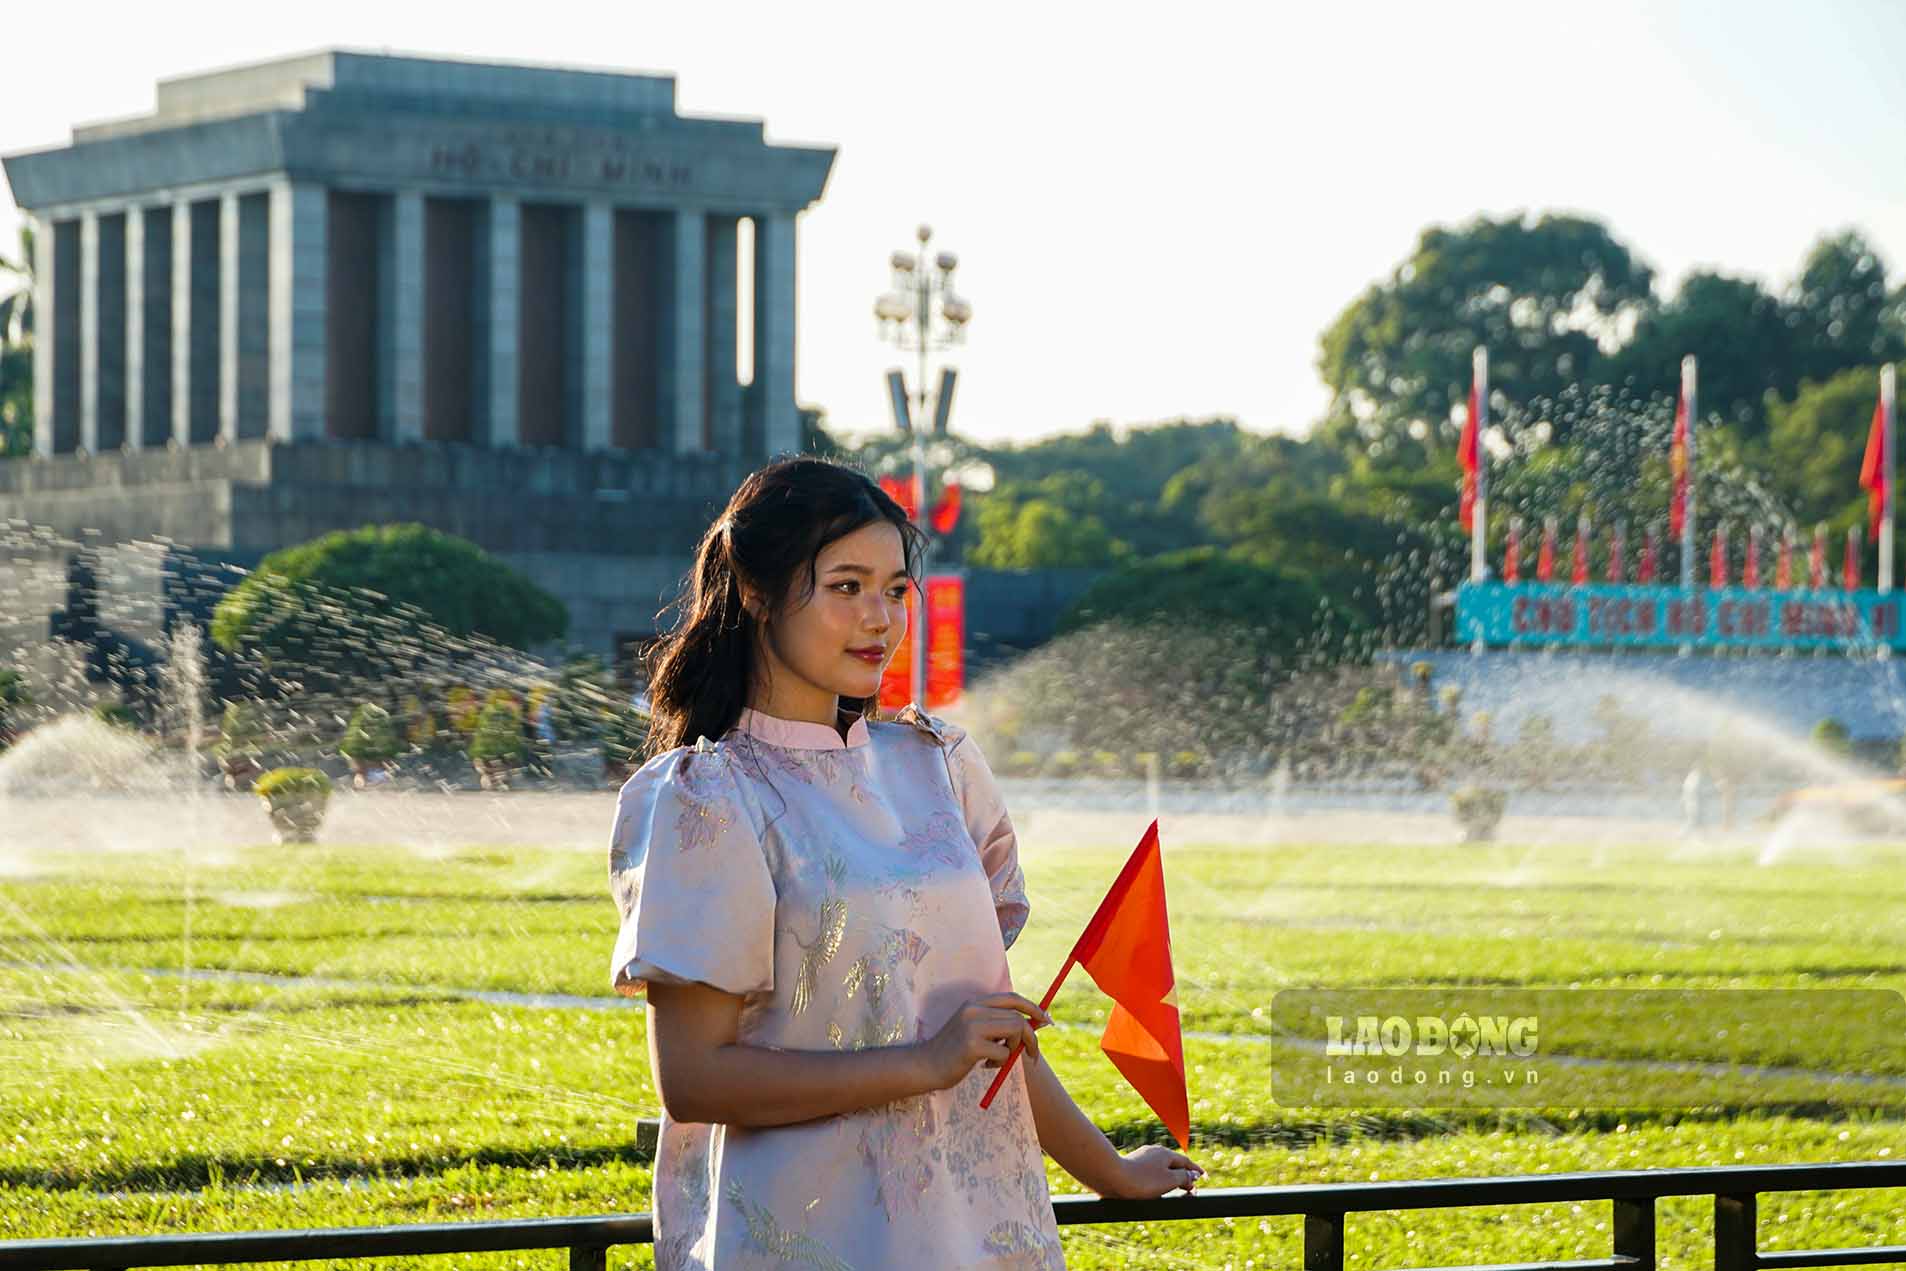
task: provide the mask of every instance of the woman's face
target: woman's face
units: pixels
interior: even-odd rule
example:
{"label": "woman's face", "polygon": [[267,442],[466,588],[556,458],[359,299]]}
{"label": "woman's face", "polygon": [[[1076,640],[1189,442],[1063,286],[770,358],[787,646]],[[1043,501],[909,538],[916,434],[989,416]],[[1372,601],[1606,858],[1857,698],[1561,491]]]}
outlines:
{"label": "woman's face", "polygon": [[814,592],[802,599],[803,579],[798,579],[782,609],[768,618],[764,633],[769,675],[761,709],[770,714],[833,724],[839,697],[864,698],[876,696],[884,670],[907,633],[906,597],[909,589],[900,530],[882,519],[865,525],[825,546],[816,558]]}

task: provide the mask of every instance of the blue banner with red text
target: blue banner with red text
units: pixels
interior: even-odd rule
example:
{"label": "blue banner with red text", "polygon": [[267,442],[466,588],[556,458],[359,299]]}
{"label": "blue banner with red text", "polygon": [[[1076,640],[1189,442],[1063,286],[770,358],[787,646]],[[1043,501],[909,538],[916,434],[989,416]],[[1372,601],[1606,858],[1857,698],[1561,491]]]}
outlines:
{"label": "blue banner with red text", "polygon": [[1906,647],[1901,628],[1901,593],[1723,588],[1682,589],[1647,585],[1485,582],[1461,584],[1457,589],[1456,630],[1460,644],[1515,645],[1826,648],[1849,652]]}

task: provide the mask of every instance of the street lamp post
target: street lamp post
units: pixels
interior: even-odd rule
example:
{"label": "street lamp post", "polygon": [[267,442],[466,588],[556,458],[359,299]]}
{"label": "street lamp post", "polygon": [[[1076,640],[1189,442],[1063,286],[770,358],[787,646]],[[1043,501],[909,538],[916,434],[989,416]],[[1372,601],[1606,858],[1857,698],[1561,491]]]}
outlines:
{"label": "street lamp post", "polygon": [[[895,420],[910,432],[915,517],[928,538],[913,632],[910,695],[922,710],[926,708],[926,671],[928,643],[925,571],[936,541],[927,512],[927,459],[924,436],[928,423],[928,355],[960,343],[972,312],[970,304],[953,290],[953,277],[958,261],[954,253],[943,251],[930,258],[931,227],[921,224],[916,233],[917,247],[912,251],[897,251],[891,256],[892,288],[877,299],[874,307],[883,338],[890,339],[899,349],[918,353],[918,375],[913,396],[917,404],[912,420]],[[943,427],[945,410],[937,412],[936,423]]]}

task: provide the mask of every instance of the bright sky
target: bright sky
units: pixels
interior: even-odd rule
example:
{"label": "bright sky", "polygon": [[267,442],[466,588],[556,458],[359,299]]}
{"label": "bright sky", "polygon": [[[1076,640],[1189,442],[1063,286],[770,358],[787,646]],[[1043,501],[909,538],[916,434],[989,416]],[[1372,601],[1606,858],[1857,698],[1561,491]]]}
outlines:
{"label": "bright sky", "polygon": [[[882,374],[902,357],[878,340],[870,305],[888,283],[887,258],[924,219],[961,259],[960,285],[975,307],[955,413],[955,430],[984,439],[1021,439],[1090,424],[1229,414],[1255,430],[1304,430],[1326,401],[1314,367],[1317,334],[1361,288],[1394,268],[1425,224],[1531,208],[1595,213],[1673,284],[1694,264],[1785,282],[1818,232],[1854,225],[1881,247],[1896,280],[1906,268],[1906,172],[1898,142],[1906,90],[1896,59],[1906,43],[1906,6],[1888,0],[1667,2],[1288,5],[882,4],[572,3],[448,6],[342,0],[288,6],[175,2],[162,5],[14,5],[5,23],[10,55],[0,86],[0,153],[65,143],[74,123],[150,111],[156,79],[328,46],[674,73],[683,112],[765,118],[772,140],[836,144],[840,152],[826,193],[801,226],[799,395],[849,432],[889,426]],[[0,240],[12,254],[17,213],[0,193]]]}

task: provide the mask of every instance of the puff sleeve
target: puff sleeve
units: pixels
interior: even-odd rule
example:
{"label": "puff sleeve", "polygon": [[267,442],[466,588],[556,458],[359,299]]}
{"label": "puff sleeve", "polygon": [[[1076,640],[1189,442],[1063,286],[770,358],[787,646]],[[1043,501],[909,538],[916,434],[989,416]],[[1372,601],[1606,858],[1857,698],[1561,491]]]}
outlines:
{"label": "puff sleeve", "polygon": [[651,759],[625,783],[618,798],[610,848],[610,885],[621,919],[612,959],[612,984],[618,993],[634,997],[651,982],[699,982],[738,996],[773,991],[776,889],[729,756],[720,750],[684,747]]}
{"label": "puff sleeve", "polygon": [[1030,915],[1024,876],[1019,863],[1016,835],[996,778],[979,747],[963,728],[935,719],[945,738],[950,768],[962,806],[964,819],[989,879],[1003,942],[1010,949]]}

